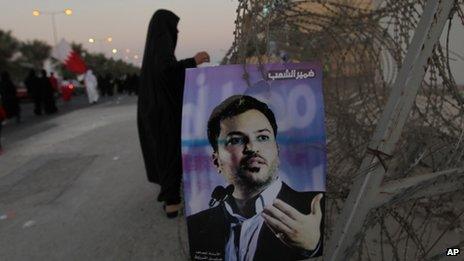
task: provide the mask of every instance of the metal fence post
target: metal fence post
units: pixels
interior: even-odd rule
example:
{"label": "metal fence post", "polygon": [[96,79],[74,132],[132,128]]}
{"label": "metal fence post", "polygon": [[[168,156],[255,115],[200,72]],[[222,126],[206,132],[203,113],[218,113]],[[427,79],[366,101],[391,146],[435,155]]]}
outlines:
{"label": "metal fence post", "polygon": [[356,245],[367,215],[372,207],[371,201],[378,195],[385,172],[384,166],[379,161],[378,153],[385,154],[391,154],[394,150],[399,138],[427,69],[427,62],[433,51],[434,46],[438,42],[444,26],[455,3],[455,0],[428,0],[417,28],[415,32],[403,64],[394,84],[388,101],[369,145],[369,150],[377,153],[366,153],[360,168],[358,178],[354,181],[352,188],[343,208],[341,215],[329,242],[325,248],[325,259],[333,261],[340,260],[346,260],[351,256],[352,250]]}

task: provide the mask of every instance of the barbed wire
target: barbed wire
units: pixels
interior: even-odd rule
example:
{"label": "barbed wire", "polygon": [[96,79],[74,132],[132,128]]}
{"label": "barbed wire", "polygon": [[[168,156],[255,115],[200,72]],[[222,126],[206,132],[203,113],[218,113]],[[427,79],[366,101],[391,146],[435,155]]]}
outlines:
{"label": "barbed wire", "polygon": [[[359,171],[359,166],[367,152],[367,146],[387,101],[392,85],[405,58],[407,50],[424,8],[426,0],[385,0],[381,1],[357,0],[297,0],[239,0],[233,44],[221,63],[244,64],[244,78],[247,79],[246,64],[262,64],[270,62],[319,60],[323,63],[325,105],[328,155],[326,239],[330,237],[334,223],[349,192],[354,178],[376,168],[380,162],[376,161],[367,169]],[[442,36],[442,40],[437,44],[429,61],[426,73],[398,145],[391,158],[385,161],[388,167],[385,182],[463,166],[464,158],[464,90],[457,85],[450,62],[452,58],[462,59],[450,46],[450,38],[455,27],[462,27],[464,23],[463,0],[455,1],[455,7]],[[437,258],[439,242],[452,240],[443,235],[451,228],[464,235],[462,212],[464,201],[462,193],[450,193],[423,199],[394,204],[383,210],[375,210],[366,221],[360,248],[354,249],[354,255],[363,259],[386,259],[403,260]],[[376,248],[382,257],[372,258]],[[442,235],[438,240],[431,240],[436,233]],[[456,219],[444,218],[452,216]]]}

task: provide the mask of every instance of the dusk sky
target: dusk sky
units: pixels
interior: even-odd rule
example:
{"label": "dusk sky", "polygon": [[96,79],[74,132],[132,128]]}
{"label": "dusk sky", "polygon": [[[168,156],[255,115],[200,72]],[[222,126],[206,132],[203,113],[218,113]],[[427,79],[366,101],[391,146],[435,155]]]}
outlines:
{"label": "dusk sky", "polygon": [[[0,29],[12,31],[13,35],[21,40],[40,39],[52,44],[53,40],[51,17],[46,15],[35,17],[31,13],[35,9],[43,11],[60,11],[70,7],[74,12],[72,16],[61,14],[56,16],[58,39],[64,38],[68,41],[82,43],[86,49],[92,52],[104,51],[110,57],[112,48],[119,49],[114,58],[121,58],[130,57],[130,61],[138,64],[141,60],[149,21],[155,10],[162,8],[172,10],[180,17],[178,46],[176,53],[178,59],[191,57],[198,51],[204,50],[210,53],[212,64],[217,64],[232,44],[234,25],[238,0],[58,0],[0,0]],[[458,83],[464,84],[464,53],[463,49],[464,35],[464,27],[456,18],[453,22],[453,30],[451,34],[451,47],[453,51],[451,65]],[[114,41],[110,44],[104,43],[88,44],[88,38],[103,39],[111,35]],[[138,59],[134,61],[134,55],[138,55]],[[130,49],[130,53],[126,53],[126,49]]]}
{"label": "dusk sky", "polygon": [[[27,40],[38,39],[53,44],[52,22],[50,15],[33,16],[31,12],[35,9],[43,11],[61,11],[70,7],[73,11],[73,15],[69,16],[62,14],[56,16],[58,39],[64,38],[68,41],[82,43],[87,50],[94,52],[105,51],[108,56],[112,48],[119,49],[116,58],[123,58],[130,55],[132,60],[135,55],[139,55],[139,61],[143,53],[148,24],[151,17],[155,10],[162,8],[171,10],[180,17],[178,47],[176,53],[178,59],[191,57],[198,51],[204,50],[210,53],[212,63],[218,63],[231,45],[233,38],[234,23],[236,15],[237,0],[97,0],[6,0],[0,0],[0,29],[12,31],[13,35],[21,40]],[[102,39],[112,35],[113,40],[111,44],[104,43],[88,44],[88,38]],[[126,54],[126,49],[130,50],[129,55]]]}

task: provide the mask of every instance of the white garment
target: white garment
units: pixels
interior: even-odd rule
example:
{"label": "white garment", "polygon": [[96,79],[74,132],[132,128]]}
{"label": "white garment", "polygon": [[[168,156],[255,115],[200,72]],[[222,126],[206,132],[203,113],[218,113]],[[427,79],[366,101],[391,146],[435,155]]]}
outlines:
{"label": "white garment", "polygon": [[[264,220],[261,214],[266,206],[272,205],[282,187],[282,181],[278,177],[274,182],[259,195],[255,202],[255,208],[256,214],[250,218],[246,218],[234,213],[232,207],[225,201],[225,207],[227,211],[231,216],[236,218],[238,222],[230,224],[230,235],[225,248],[225,261],[253,261],[257,246],[259,235],[264,222]],[[238,248],[235,244],[235,235],[238,234],[234,228],[238,226],[242,226],[236,229],[240,229],[240,238]],[[313,257],[318,251],[321,246],[321,240],[319,242],[312,254],[308,258]]]}
{"label": "white garment", "polygon": [[98,101],[99,97],[98,91],[97,88],[98,83],[96,78],[92,72],[91,70],[88,70],[85,75],[84,80],[85,85],[89,101],[89,103],[93,103]]}
{"label": "white garment", "polygon": [[[230,215],[238,219],[239,223],[231,223],[230,228],[231,233],[230,234],[229,239],[225,248],[225,260],[230,261],[252,261],[256,251],[259,234],[263,225],[264,220],[261,215],[262,212],[265,206],[272,205],[282,187],[282,180],[277,179],[259,195],[255,202],[255,206],[256,214],[252,217],[247,219],[233,212],[232,208],[226,201],[225,204],[226,209]],[[238,226],[241,225],[240,240],[239,239],[240,245],[237,250],[235,244],[235,232],[234,227]]]}

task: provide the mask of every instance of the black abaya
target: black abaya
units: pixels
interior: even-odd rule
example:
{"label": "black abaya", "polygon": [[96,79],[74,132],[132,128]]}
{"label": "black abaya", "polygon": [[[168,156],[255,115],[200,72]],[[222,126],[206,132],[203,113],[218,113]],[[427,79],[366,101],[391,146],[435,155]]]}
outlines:
{"label": "black abaya", "polygon": [[27,77],[24,82],[27,88],[28,94],[33,100],[34,104],[34,112],[37,116],[42,114],[42,95],[40,81],[38,77],[35,74],[34,70],[30,70],[30,71]]}
{"label": "black abaya", "polygon": [[186,68],[197,67],[194,58],[177,61],[174,53],[177,41],[177,25],[179,18],[172,12],[165,10],[157,10],[153,16],[149,26],[141,72],[137,115],[139,136],[148,180],[161,186],[161,190],[158,197],[158,201],[165,201],[168,205],[180,203],[180,186],[182,174],[181,145],[181,123],[184,81]]}
{"label": "black abaya", "polygon": [[20,116],[20,109],[19,100],[17,97],[17,92],[16,87],[12,81],[11,80],[9,73],[5,72],[3,72],[1,76],[0,85],[0,94],[1,96],[4,109],[6,111],[7,117],[7,118],[11,118],[16,117],[19,122]]}
{"label": "black abaya", "polygon": [[44,109],[45,113],[48,114],[56,113],[58,110],[55,103],[54,92],[54,90],[51,83],[49,79],[46,75],[46,71],[42,71],[42,77],[39,78],[40,89],[41,91]]}

